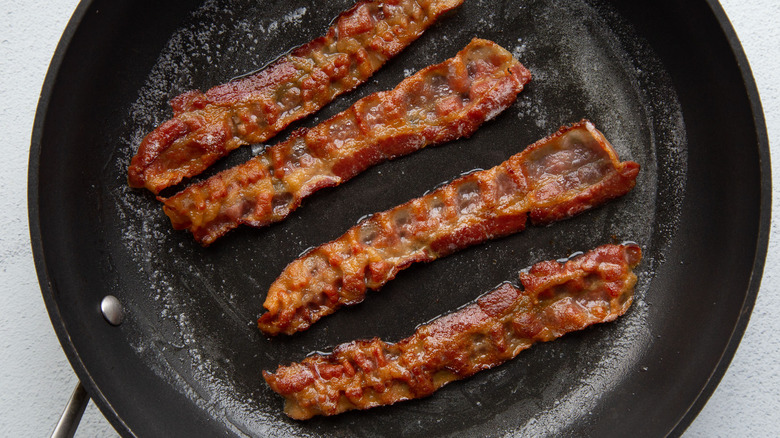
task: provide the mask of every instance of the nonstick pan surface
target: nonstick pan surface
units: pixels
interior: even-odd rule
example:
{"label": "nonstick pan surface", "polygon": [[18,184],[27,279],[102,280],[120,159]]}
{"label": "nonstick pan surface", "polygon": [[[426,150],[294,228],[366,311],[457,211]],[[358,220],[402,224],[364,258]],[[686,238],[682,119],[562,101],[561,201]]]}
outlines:
{"label": "nonstick pan surface", "polygon": [[[145,436],[626,436],[679,435],[697,414],[723,375],[742,335],[758,291],[768,239],[770,199],[769,151],[758,95],[745,58],[722,10],[716,2],[663,0],[655,3],[592,0],[466,1],[462,7],[433,27],[365,84],[294,127],[313,126],[371,92],[393,88],[404,76],[454,55],[474,37],[492,39],[514,53],[535,75],[515,104],[468,139],[428,149],[372,168],[341,187],[316,193],[286,221],[263,229],[239,228],[208,248],[199,247],[187,233],[173,231],[154,196],[126,185],[126,168],[142,136],[171,115],[166,100],[186,90],[206,88],[255,70],[285,52],[322,34],[332,18],[352,4],[351,0],[171,1],[93,0],[80,4],[57,50],[45,83],[34,129],[30,161],[29,200],[32,243],[43,295],[62,346],[90,395],[121,434]],[[637,186],[629,195],[572,219],[478,246],[432,263],[406,270],[381,291],[370,293],[363,304],[337,312],[297,336],[266,339],[254,326],[268,287],[285,266],[305,250],[337,237],[365,215],[398,205],[470,170],[492,167],[537,140],[585,117],[606,133],[622,158],[642,164]],[[534,347],[503,366],[451,384],[427,399],[298,423],[282,415],[282,400],[263,383],[260,372],[354,339],[378,336],[393,342],[411,334],[416,326],[459,307],[533,263],[619,241],[637,241],[644,249],[634,307],[621,319]],[[120,298],[126,318],[120,327],[109,326],[99,311],[100,300],[110,294]],[[239,149],[204,176],[247,160],[263,146]]]}

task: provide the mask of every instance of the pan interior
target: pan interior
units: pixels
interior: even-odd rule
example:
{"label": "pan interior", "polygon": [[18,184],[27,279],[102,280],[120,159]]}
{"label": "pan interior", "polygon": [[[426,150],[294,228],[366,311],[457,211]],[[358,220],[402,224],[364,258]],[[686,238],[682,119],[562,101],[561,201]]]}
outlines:
{"label": "pan interior", "polygon": [[[312,126],[345,109],[358,98],[389,88],[419,69],[452,56],[474,36],[493,40],[512,52],[535,75],[532,82],[509,109],[467,139],[428,149],[372,168],[341,187],[318,192],[284,222],[262,229],[239,228],[208,248],[199,247],[186,232],[175,232],[152,194],[126,186],[126,167],[144,135],[171,115],[166,100],[192,88],[203,89],[255,70],[293,47],[317,37],[351,1],[224,1],[208,1],[196,7],[179,1],[160,8],[149,22],[132,20],[149,15],[148,2],[105,4],[103,23],[87,12],[57,79],[71,79],[69,92],[56,86],[42,140],[40,191],[41,231],[49,265],[56,301],[81,362],[105,399],[103,408],[121,416],[120,431],[141,434],[172,430],[258,436],[501,436],[510,433],[533,436],[609,432],[617,418],[636,420],[658,391],[675,387],[666,374],[679,371],[693,375],[697,371],[671,352],[692,339],[702,327],[684,326],[694,332],[668,345],[683,318],[675,309],[687,310],[713,291],[706,285],[683,290],[675,284],[687,273],[669,263],[690,263],[694,273],[704,274],[741,234],[717,242],[712,236],[751,220],[705,217],[737,199],[736,188],[722,191],[728,199],[698,198],[699,188],[717,180],[710,157],[688,169],[708,138],[696,124],[707,115],[694,111],[697,101],[668,70],[673,67],[633,20],[642,15],[632,8],[598,0],[469,1],[392,60],[367,83],[293,127]],[[613,144],[622,159],[638,161],[643,169],[631,194],[575,218],[468,249],[434,263],[407,269],[381,291],[370,293],[364,303],[327,317],[303,334],[267,340],[254,326],[269,286],[286,265],[307,249],[335,238],[367,214],[391,208],[465,172],[493,167],[537,140],[583,118],[591,119]],[[536,346],[509,363],[447,387],[428,399],[307,422],[290,421],[281,413],[282,400],[265,385],[259,373],[350,340],[378,336],[391,342],[411,335],[417,325],[462,306],[536,262],[623,241],[636,241],[644,251],[633,308],[617,322],[570,335],[553,343]],[[115,294],[126,307],[123,326],[113,329],[101,320],[95,306],[105,294]],[[702,386],[682,390],[677,414],[648,423],[647,433],[671,431]],[[238,149],[203,177],[244,161],[263,149],[263,144]],[[704,314],[733,325],[736,315],[727,308]],[[89,32],[104,29],[102,41],[87,41]],[[703,233],[695,246],[685,242],[696,229]],[[751,172],[749,158],[737,171]],[[738,285],[745,275],[741,270],[731,282]],[[271,140],[271,145],[286,138],[290,130]],[[155,26],[157,37],[144,37]],[[102,9],[96,0],[89,11]],[[744,187],[756,185],[746,176]]]}

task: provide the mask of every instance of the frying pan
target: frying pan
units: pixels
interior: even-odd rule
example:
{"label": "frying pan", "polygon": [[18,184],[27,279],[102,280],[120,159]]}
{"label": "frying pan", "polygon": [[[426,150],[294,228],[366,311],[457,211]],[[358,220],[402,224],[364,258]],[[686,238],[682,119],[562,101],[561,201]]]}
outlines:
{"label": "frying pan", "polygon": [[[759,287],[768,240],[771,183],[767,137],[758,95],[747,62],[723,11],[715,1],[661,1],[653,3],[594,0],[468,1],[390,62],[367,83],[294,127],[313,126],[371,92],[391,88],[409,73],[452,56],[474,36],[491,39],[512,51],[534,74],[534,80],[511,107],[468,139],[430,149],[372,168],[345,185],[317,193],[286,221],[263,229],[238,229],[208,248],[200,248],[187,233],[174,231],[151,194],[126,187],[126,167],[142,136],[170,115],[166,100],[190,88],[204,89],[257,69],[280,54],[323,33],[330,20],[351,4],[351,0],[169,1],[92,0],[80,3],[59,45],[46,78],[34,126],[29,169],[29,203],[32,246],[43,296],[58,337],[83,386],[118,432],[127,436],[542,436],[680,435],[705,403],[725,371],[745,329]],[[393,282],[358,306],[343,310],[296,336],[267,340],[254,327],[267,288],[284,266],[306,249],[335,238],[364,215],[392,207],[473,169],[492,167],[539,138],[586,116],[611,139],[621,157],[643,165],[636,188],[627,196],[565,222],[528,230],[401,273]],[[622,319],[534,347],[503,366],[450,385],[428,399],[304,422],[291,421],[281,413],[282,401],[261,381],[260,372],[356,338],[403,339],[415,326],[465,304],[530,264],[626,239],[644,247],[635,304]],[[99,303],[108,295],[118,297],[125,321],[114,327],[102,316]],[[256,145],[236,151],[203,177],[243,161],[263,147]]]}

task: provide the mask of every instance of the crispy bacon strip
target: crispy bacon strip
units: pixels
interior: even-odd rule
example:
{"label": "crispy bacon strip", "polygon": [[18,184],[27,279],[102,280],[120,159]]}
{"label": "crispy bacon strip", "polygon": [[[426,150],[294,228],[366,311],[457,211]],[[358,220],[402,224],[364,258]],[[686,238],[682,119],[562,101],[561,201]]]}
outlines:
{"label": "crispy bacon strip", "polygon": [[530,79],[530,73],[504,49],[490,41],[475,39],[454,57],[440,64],[428,67],[401,82],[395,89],[374,94],[360,100],[345,111],[309,130],[299,129],[286,141],[270,148],[262,154],[243,164],[222,172],[207,180],[193,185],[164,201],[164,210],[176,229],[189,229],[197,241],[206,246],[241,223],[259,227],[282,220],[299,206],[303,198],[322,188],[339,185],[371,166],[392,158],[407,154],[432,144],[438,144],[471,135],[482,124],[509,106]]}
{"label": "crispy bacon strip", "polygon": [[415,40],[443,14],[459,6],[464,0],[364,0],[340,15],[325,35],[293,50],[256,74],[215,87],[204,93],[196,90],[182,94],[171,101],[174,116],[145,137],[128,170],[128,180],[131,187],[145,187],[155,193],[182,180],[198,174],[239,146],[266,141],[291,123],[317,111],[338,96],[364,82],[386,62]]}
{"label": "crispy bacon strip", "polygon": [[507,283],[484,295],[467,307],[418,328],[412,336],[394,344],[385,342],[377,338],[342,344],[329,355],[313,355],[298,363],[279,367],[275,373],[263,372],[263,376],[271,388],[285,398],[285,413],[292,418],[302,420],[318,415],[333,415],[355,409],[365,409],[428,396],[447,383],[468,377],[482,370],[497,366],[513,358],[536,342],[546,342],[597,323],[612,321],[626,312],[633,300],[633,289],[637,279],[632,270],[641,261],[641,249],[635,245],[606,245],[563,263],[549,261],[536,264],[526,273],[521,273],[520,278],[525,290],[520,290]]}
{"label": "crispy bacon strip", "polygon": [[634,187],[639,165],[633,162],[620,162],[615,152],[604,137],[590,122],[583,121],[538,142],[496,167],[470,174],[421,197],[366,219],[335,240],[320,246],[289,264],[270,288],[264,306],[268,310],[258,321],[259,328],[268,334],[291,333],[307,329],[313,322],[343,306],[362,302],[368,289],[376,290],[395,277],[398,272],[417,262],[428,262],[475,244],[524,230],[528,215],[535,224],[545,224],[564,219],[626,193]]}

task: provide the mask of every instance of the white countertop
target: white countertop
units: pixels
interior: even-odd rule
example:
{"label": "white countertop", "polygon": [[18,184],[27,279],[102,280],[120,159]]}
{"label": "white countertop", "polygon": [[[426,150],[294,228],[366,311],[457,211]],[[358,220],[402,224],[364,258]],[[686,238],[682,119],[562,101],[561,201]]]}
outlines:
{"label": "white countertop", "polygon": [[[39,94],[50,59],[78,0],[50,0],[45,2],[0,0],[0,134],[0,156],[4,157],[0,179],[0,278],[3,287],[0,328],[0,437],[49,436],[77,381],[56,338],[42,300],[32,259],[27,222],[27,165],[31,131]],[[686,433],[685,437],[777,436],[780,423],[780,342],[775,334],[780,332],[780,296],[776,292],[780,283],[780,253],[778,249],[780,218],[774,217],[769,250],[762,286],[749,326],[733,361],[717,390]],[[722,0],[750,61],[762,98],[773,154],[773,174],[780,179],[778,151],[780,143],[780,24],[780,2],[776,0]],[[113,436],[117,434],[91,403],[75,436]],[[780,205],[780,184],[775,184],[773,206]]]}

